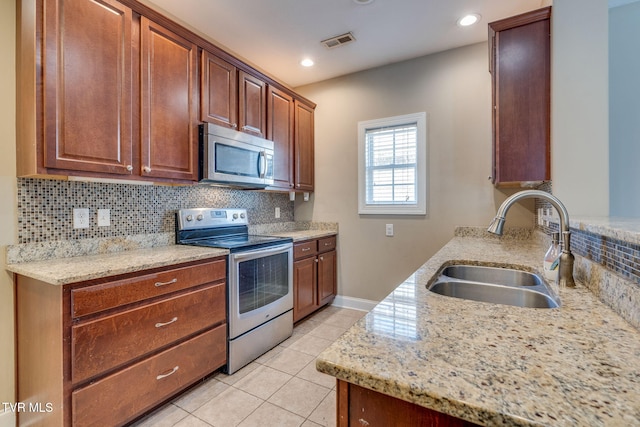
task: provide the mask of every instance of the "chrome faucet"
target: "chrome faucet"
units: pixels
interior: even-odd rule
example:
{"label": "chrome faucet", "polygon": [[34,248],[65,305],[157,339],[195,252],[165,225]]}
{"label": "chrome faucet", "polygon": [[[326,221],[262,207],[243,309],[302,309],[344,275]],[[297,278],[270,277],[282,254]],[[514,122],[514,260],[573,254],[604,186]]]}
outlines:
{"label": "chrome faucet", "polygon": [[561,287],[575,287],[575,282],[573,276],[573,271],[574,257],[570,249],[569,215],[565,207],[559,199],[549,193],[538,190],[525,190],[514,194],[506,199],[499,208],[496,215],[488,227],[488,232],[498,235],[502,235],[506,214],[510,207],[516,202],[522,199],[529,198],[539,198],[547,201],[554,206],[560,216],[561,239],[562,251],[559,262],[558,282]]}

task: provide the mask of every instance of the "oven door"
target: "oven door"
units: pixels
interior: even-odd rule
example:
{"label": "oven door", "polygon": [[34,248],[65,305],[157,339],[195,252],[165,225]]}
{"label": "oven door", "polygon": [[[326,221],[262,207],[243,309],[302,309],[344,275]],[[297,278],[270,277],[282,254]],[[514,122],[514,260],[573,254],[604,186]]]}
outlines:
{"label": "oven door", "polygon": [[233,339],[254,328],[288,311],[293,309],[293,247],[291,243],[243,252],[229,254],[229,339]]}

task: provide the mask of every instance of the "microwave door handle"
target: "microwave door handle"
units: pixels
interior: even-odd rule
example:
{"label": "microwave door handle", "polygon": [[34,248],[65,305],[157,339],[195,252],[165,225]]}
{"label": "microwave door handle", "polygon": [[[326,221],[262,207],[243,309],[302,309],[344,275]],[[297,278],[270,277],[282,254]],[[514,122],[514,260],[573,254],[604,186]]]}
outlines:
{"label": "microwave door handle", "polygon": [[259,160],[258,171],[260,179],[265,177],[266,169],[266,152],[262,150],[259,154]]}

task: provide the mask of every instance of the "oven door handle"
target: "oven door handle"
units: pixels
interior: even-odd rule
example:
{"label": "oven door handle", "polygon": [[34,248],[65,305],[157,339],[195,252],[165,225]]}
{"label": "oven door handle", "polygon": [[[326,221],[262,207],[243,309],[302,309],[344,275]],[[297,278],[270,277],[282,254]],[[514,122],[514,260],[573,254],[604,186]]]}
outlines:
{"label": "oven door handle", "polygon": [[263,257],[285,252],[292,249],[292,244],[288,242],[287,244],[252,250],[246,252],[232,253],[231,255],[235,261],[241,261],[245,259],[249,259],[259,257]]}

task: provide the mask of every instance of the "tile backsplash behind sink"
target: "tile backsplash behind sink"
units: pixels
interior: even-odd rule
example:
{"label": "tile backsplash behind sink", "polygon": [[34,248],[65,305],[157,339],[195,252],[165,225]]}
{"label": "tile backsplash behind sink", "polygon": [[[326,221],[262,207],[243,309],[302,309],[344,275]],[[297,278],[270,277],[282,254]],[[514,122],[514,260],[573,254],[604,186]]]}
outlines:
{"label": "tile backsplash behind sink", "polygon": [[[175,210],[184,208],[207,207],[223,207],[246,208],[251,225],[294,221],[294,204],[286,193],[239,190],[209,186],[174,186],[119,184],[24,178],[17,179],[18,244],[47,242],[61,240],[71,240],[175,232]],[[86,229],[73,229],[73,208],[89,208],[90,227]],[[97,225],[97,209],[110,209],[110,226],[101,227]],[[280,208],[280,218],[276,219],[274,214],[276,206]]]}

